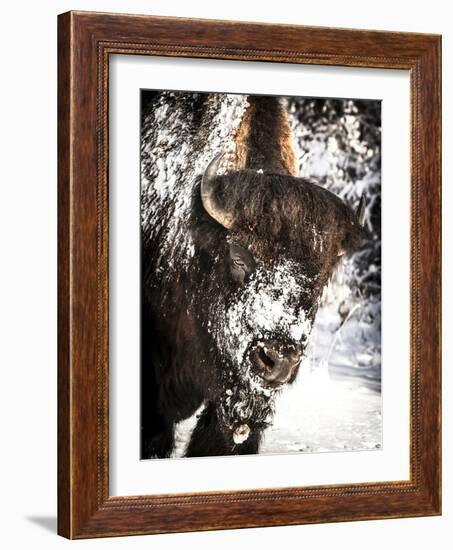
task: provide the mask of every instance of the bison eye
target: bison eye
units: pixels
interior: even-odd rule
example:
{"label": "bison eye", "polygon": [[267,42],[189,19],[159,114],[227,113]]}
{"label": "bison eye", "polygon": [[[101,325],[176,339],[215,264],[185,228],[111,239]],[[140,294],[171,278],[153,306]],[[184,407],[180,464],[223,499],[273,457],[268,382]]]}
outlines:
{"label": "bison eye", "polygon": [[232,259],[232,263],[235,268],[240,269],[246,270],[246,264],[240,259]]}
{"label": "bison eye", "polygon": [[245,248],[235,243],[231,243],[229,253],[229,261],[231,276],[238,284],[244,284],[248,277],[255,269],[255,262],[252,254]]}

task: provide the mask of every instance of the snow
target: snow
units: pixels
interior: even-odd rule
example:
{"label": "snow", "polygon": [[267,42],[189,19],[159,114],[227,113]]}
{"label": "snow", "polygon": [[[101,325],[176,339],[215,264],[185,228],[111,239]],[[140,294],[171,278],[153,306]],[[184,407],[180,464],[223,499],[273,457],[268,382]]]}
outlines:
{"label": "snow", "polygon": [[293,296],[300,297],[304,292],[308,279],[300,273],[300,266],[289,260],[283,259],[270,270],[266,270],[262,266],[258,266],[244,289],[238,292],[225,311],[225,305],[221,302],[215,306],[219,309],[215,317],[221,318],[225,316],[225,323],[219,323],[216,327],[217,331],[215,335],[219,348],[229,355],[235,349],[235,358],[237,366],[243,365],[245,361],[245,355],[253,340],[257,338],[265,338],[267,334],[271,334],[277,331],[290,336],[296,344],[304,336],[307,341],[311,331],[311,321],[305,318],[304,312],[298,309],[292,301]]}
{"label": "snow", "polygon": [[309,379],[299,378],[298,383],[287,391],[276,404],[276,415],[272,424],[265,433],[260,453],[317,452],[354,451],[376,449],[381,448],[381,401],[380,394],[363,386],[359,381],[345,381],[333,380],[321,372],[318,377],[314,375]]}
{"label": "snow", "polygon": [[[210,126],[210,132],[201,151],[196,144],[196,131],[199,127],[189,103],[198,95],[179,94],[174,92],[163,92],[158,103],[143,124],[141,158],[141,198],[142,226],[148,228],[150,240],[160,238],[160,263],[164,265],[163,277],[173,278],[180,267],[173,264],[171,258],[189,261],[194,249],[191,236],[187,229],[187,222],[190,208],[193,182],[196,175],[201,174],[216,154],[234,151],[235,143],[233,138],[248,104],[246,96],[238,95],[211,94],[211,108],[216,111]],[[171,102],[179,102],[180,108],[170,108]],[[161,238],[160,233],[165,225],[165,237]],[[170,221],[165,213],[170,213]],[[198,152],[194,160],[194,151]],[[160,218],[162,223],[156,223]]]}

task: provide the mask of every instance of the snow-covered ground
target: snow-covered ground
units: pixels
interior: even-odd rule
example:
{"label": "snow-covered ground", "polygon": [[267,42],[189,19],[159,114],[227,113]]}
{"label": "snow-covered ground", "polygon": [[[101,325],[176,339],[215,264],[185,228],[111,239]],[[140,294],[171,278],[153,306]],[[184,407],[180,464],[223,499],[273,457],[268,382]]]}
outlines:
{"label": "snow-covered ground", "polygon": [[[313,330],[312,340],[307,358],[301,365],[296,382],[290,387],[284,388],[277,399],[276,412],[272,426],[266,430],[260,453],[317,452],[380,449],[382,440],[382,421],[380,361],[380,337],[375,325],[360,319],[359,310],[354,311],[339,331],[342,322],[335,303],[320,308]],[[195,415],[177,425],[175,457],[182,457],[197,419]]]}

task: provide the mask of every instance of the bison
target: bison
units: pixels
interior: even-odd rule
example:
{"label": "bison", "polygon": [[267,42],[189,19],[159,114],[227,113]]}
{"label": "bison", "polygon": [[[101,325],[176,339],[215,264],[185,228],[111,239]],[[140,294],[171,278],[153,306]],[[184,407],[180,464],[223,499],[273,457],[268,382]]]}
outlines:
{"label": "bison", "polygon": [[[264,430],[272,421],[276,394],[295,379],[307,346],[322,292],[342,256],[357,249],[366,235],[363,226],[364,202],[362,198],[356,213],[338,197],[314,182],[297,176],[297,166],[287,114],[280,98],[250,95],[236,131],[234,152],[220,151],[197,177],[184,183],[187,200],[180,202],[178,208],[157,198],[152,221],[142,229],[142,414],[141,458],[166,458],[173,452],[175,423],[187,418],[204,405],[185,453],[188,457],[257,453]],[[172,182],[158,181],[156,185],[172,186]]]}

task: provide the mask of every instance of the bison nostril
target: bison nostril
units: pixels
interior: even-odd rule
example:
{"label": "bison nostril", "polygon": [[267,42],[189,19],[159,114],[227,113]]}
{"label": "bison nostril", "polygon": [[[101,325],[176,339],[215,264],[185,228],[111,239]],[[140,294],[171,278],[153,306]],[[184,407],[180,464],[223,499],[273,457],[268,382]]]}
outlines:
{"label": "bison nostril", "polygon": [[252,350],[252,367],[255,373],[268,384],[273,387],[281,385],[289,381],[296,374],[301,359],[302,353],[300,346],[292,345],[285,346],[281,343],[272,341],[258,343]]}
{"label": "bison nostril", "polygon": [[273,368],[275,364],[275,361],[265,352],[263,348],[259,348],[258,355],[260,359],[264,364],[266,366],[269,368]]}

